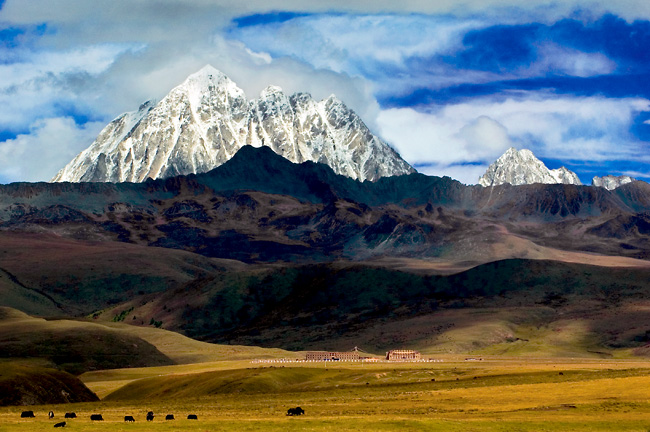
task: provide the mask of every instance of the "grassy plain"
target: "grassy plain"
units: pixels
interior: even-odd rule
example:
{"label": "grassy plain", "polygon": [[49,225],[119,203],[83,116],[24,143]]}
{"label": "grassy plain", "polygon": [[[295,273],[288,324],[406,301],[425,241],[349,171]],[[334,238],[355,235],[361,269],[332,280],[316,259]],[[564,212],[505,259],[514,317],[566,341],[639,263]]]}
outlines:
{"label": "grassy plain", "polygon": [[[448,357],[438,363],[359,364],[349,363],[253,363],[241,361],[93,372],[81,377],[90,388],[103,395],[102,402],[34,407],[37,419],[19,419],[20,407],[0,408],[0,432],[51,430],[53,422],[45,414],[51,409],[57,414],[55,420],[62,421],[63,411],[75,411],[80,418],[68,421],[69,428],[81,431],[177,431],[354,431],[362,430],[385,431],[642,431],[650,430],[650,362],[637,360],[485,358],[481,361],[465,361],[463,357]],[[307,412],[304,417],[286,417],[286,408],[300,406]],[[89,415],[98,412],[103,413],[104,423],[90,423]],[[144,421],[145,413],[152,409],[158,416],[152,424]],[[123,415],[134,415],[135,424],[124,424]],[[164,421],[162,415],[173,412],[176,421]],[[198,415],[198,422],[185,419],[190,412]]]}

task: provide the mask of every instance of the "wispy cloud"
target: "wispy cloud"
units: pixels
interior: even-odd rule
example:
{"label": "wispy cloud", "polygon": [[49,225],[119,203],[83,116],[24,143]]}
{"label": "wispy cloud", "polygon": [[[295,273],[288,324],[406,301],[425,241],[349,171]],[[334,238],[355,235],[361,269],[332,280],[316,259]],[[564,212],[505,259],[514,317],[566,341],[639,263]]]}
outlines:
{"label": "wispy cloud", "polygon": [[[574,87],[580,94],[599,94],[612,84],[627,96],[633,95],[645,86],[650,59],[642,47],[650,46],[650,21],[629,22],[610,14],[595,19],[564,19],[552,22],[513,22],[517,14],[513,12],[497,17],[486,15],[469,19],[450,15],[352,15],[335,14],[290,15],[279,21],[258,19],[232,26],[227,34],[259,52],[266,52],[273,58],[288,57],[297,59],[318,68],[364,77],[374,83],[376,93],[382,103],[390,105],[410,104],[418,100],[411,95],[420,93],[429,97],[421,102],[457,95],[475,96],[511,88],[531,90],[542,88],[556,88],[569,94]],[[613,74],[623,78],[618,81],[601,78]]]}

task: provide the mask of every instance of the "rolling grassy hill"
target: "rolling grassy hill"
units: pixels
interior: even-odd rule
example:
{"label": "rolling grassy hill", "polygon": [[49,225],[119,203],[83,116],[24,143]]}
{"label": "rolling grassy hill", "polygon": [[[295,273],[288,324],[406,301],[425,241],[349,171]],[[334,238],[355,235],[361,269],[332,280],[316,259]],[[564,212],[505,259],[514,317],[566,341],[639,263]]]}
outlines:
{"label": "rolling grassy hill", "polygon": [[142,339],[129,333],[90,322],[85,322],[66,320],[47,320],[38,318],[34,318],[16,310],[0,306],[0,358],[9,359],[42,359],[48,361],[50,365],[74,374],[79,374],[88,370],[143,366],[165,365],[174,364],[172,360],[159,351],[156,347]]}
{"label": "rolling grassy hill", "polygon": [[[137,368],[146,367],[149,371],[175,364],[201,364],[205,366],[188,366],[187,371],[215,368],[215,362],[277,358],[294,358],[296,354],[284,350],[230,345],[215,345],[190,339],[180,334],[160,329],[131,326],[123,323],[104,323],[58,319],[52,320],[31,317],[19,311],[5,307],[0,307],[0,405],[65,403],[96,400],[95,396],[72,374],[81,374],[85,372],[118,369],[131,372],[123,379],[127,382],[140,378]],[[95,378],[89,378],[90,382],[105,381],[103,373],[96,372]],[[101,394],[102,384],[96,384]]]}
{"label": "rolling grassy hill", "polygon": [[175,364],[182,364],[240,360],[280,358],[294,358],[297,354],[279,349],[269,349],[252,346],[220,345],[197,341],[177,333],[155,328],[139,327],[117,322],[104,322],[59,319],[49,320],[31,317],[19,311],[10,308],[0,307],[0,359],[42,359],[44,364],[49,364],[76,374],[91,370],[161,366]]}
{"label": "rolling grassy hill", "polygon": [[156,328],[135,326],[121,323],[105,322],[98,323],[142,339],[155,346],[158,350],[178,364],[185,364],[230,361],[237,361],[254,359],[297,358],[299,354],[281,349],[239,345],[207,343],[190,338],[176,332]]}
{"label": "rolling grassy hill", "polygon": [[0,406],[15,405],[35,405],[69,403],[88,402],[97,401],[98,397],[91,391],[76,377],[63,371],[31,365],[27,365],[15,362],[0,361]]}

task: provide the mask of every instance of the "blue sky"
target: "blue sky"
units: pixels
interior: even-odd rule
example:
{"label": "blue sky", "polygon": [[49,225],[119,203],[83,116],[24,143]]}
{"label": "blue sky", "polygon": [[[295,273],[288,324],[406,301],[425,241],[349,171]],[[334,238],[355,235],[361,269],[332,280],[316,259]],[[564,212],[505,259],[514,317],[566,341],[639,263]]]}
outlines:
{"label": "blue sky", "polygon": [[252,1],[243,6],[230,1],[144,0],[135,3],[122,0],[96,5],[80,0],[8,0],[0,3],[0,182],[48,180],[77,153],[88,146],[106,123],[124,111],[135,110],[144,100],[160,98],[188,75],[208,63],[224,71],[253,98],[270,83],[282,86],[286,92],[307,91],[321,99],[333,92],[360,114],[366,123],[422,173],[449,176],[471,184],[509,147],[529,148],[551,168],[567,165],[588,185],[593,175],[624,174],[650,180],[650,7],[643,1],[549,1],[471,0],[448,2],[367,2]]}

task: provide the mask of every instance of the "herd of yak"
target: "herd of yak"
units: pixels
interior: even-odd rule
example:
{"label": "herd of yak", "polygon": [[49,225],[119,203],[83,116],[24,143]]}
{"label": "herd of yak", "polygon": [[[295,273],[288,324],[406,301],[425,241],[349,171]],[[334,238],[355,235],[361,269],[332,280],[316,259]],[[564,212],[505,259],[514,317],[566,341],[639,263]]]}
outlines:
{"label": "herd of yak", "polygon": [[[33,411],[23,411],[21,414],[21,418],[35,418],[35,415]],[[102,414],[90,414],[90,421],[104,421]],[[64,418],[69,419],[76,419],[77,417],[76,413],[72,412],[68,412],[64,414]],[[154,415],[153,411],[149,411],[146,416],[146,421],[154,421]],[[125,422],[135,422],[135,418],[131,415],[127,415],[123,417]],[[187,417],[188,420],[198,420],[198,416],[195,414],[189,414]],[[175,420],[174,414],[168,414],[165,416],[165,420]],[[55,423],[54,427],[66,427],[66,422]],[[54,418],[54,413],[51,411],[47,414],[50,419]]]}
{"label": "herd of yak", "polygon": [[[287,412],[287,416],[301,415],[306,412],[300,407],[289,408]],[[35,415],[33,411],[23,411],[21,414],[21,418],[35,418]],[[91,414],[90,419],[92,421],[104,421],[102,414]],[[72,412],[65,413],[64,418],[69,419],[73,419],[77,418],[76,413]],[[149,411],[146,416],[146,421],[154,421],[154,415],[153,411]],[[135,418],[129,414],[124,417],[124,422],[135,422]],[[187,417],[188,420],[198,420],[197,414],[189,414]],[[66,421],[54,424],[54,428],[66,426]],[[175,420],[174,415],[172,414],[167,414],[164,420]],[[50,419],[54,418],[54,413],[51,411],[47,414]]]}

